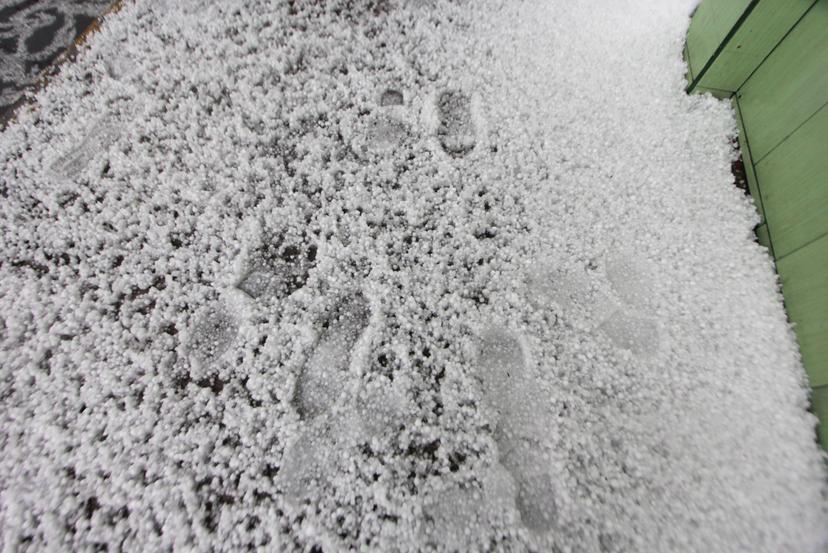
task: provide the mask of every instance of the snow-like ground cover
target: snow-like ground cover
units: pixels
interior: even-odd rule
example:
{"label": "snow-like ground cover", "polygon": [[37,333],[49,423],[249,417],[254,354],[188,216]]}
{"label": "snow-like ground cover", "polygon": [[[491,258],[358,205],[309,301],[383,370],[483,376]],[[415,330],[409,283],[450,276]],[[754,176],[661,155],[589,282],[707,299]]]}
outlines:
{"label": "snow-like ground cover", "polygon": [[685,94],[681,54],[691,0],[360,1],[150,0],[128,4],[1,138],[0,272],[0,537],[4,551],[457,551],[806,553],[824,551],[828,534],[823,458],[815,444],[805,379],[767,253],[753,241],[754,209],[732,182],[734,118],[726,102]]}

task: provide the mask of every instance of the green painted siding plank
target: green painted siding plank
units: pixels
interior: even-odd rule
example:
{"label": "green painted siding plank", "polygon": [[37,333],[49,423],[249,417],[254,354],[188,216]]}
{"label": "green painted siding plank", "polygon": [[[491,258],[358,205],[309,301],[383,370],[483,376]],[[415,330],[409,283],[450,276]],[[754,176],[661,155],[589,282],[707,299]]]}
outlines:
{"label": "green painted siding plank", "polygon": [[819,418],[820,422],[818,433],[819,440],[823,448],[828,452],[828,385],[812,389],[811,400],[811,404],[814,414]]}
{"label": "green painted siding plank", "polygon": [[738,100],[734,98],[732,103],[736,111],[739,134],[738,134],[740,151],[745,169],[748,186],[751,195],[762,222],[765,221],[763,202],[758,183],[751,154],[749,140],[745,131]]}
{"label": "green painted siding plank", "polygon": [[689,64],[695,77],[705,67],[721,44],[750,4],[750,0],[707,0],[700,4],[693,15],[686,41],[689,57]]}
{"label": "green painted siding plank", "polygon": [[761,195],[766,219],[772,234],[774,250],[777,256],[783,257],[828,232],[828,106],[825,106],[755,166],[756,176],[761,186]]}
{"label": "green painted siding plank", "polygon": [[749,135],[754,163],[758,163],[776,146],[801,125],[828,101],[828,8],[828,0],[818,0],[773,52],[740,89],[737,95],[742,112],[745,127]]}
{"label": "green painted siding plank", "polygon": [[828,234],[793,253],[778,260],[777,269],[782,282],[782,286],[786,306],[790,319],[794,323],[803,361],[813,387],[828,386]]}
{"label": "green painted siding plank", "polygon": [[752,11],[725,46],[698,84],[705,87],[733,91],[737,91],[753,72],[796,24],[806,11],[814,4],[816,0],[761,0]]}

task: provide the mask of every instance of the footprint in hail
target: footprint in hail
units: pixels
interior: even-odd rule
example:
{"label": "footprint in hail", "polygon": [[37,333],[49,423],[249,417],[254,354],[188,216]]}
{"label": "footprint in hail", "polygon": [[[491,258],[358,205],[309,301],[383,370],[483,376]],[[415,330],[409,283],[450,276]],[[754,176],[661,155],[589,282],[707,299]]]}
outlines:
{"label": "footprint in hail", "polygon": [[423,547],[430,547],[453,552],[478,551],[487,544],[476,542],[475,538],[486,534],[484,530],[491,528],[498,518],[516,508],[517,487],[514,480],[509,472],[498,462],[487,469],[480,478],[480,487],[468,485],[464,486],[454,484],[428,497],[424,503],[423,518],[420,535]]}
{"label": "footprint in hail", "polygon": [[359,424],[354,413],[348,409],[333,416],[322,416],[307,422],[293,443],[286,449],[276,481],[289,504],[296,508],[307,502],[319,501],[330,495],[337,475],[345,472],[350,450],[356,445],[358,438],[357,429]]}
{"label": "footprint in hail", "polygon": [[325,327],[313,352],[305,365],[298,378],[294,398],[294,404],[301,417],[306,420],[316,417],[326,411],[335,403],[342,391],[346,382],[353,348],[367,326],[370,314],[367,300],[360,292],[342,299],[325,321]]}
{"label": "footprint in hail", "polygon": [[566,322],[587,332],[597,332],[603,335],[617,348],[628,351],[638,356],[652,356],[660,350],[660,337],[659,324],[655,318],[645,314],[651,312],[650,299],[652,295],[654,270],[649,263],[632,255],[618,254],[608,258],[605,263],[606,285],[600,285],[596,276],[590,276],[586,270],[577,266],[554,268],[544,264],[535,264],[527,272],[527,295],[531,304],[538,309],[558,309]]}
{"label": "footprint in hail", "polygon": [[404,96],[402,92],[393,88],[389,88],[384,91],[380,97],[380,106],[384,107],[389,106],[395,106],[404,104]]}
{"label": "footprint in hail", "polygon": [[527,296],[530,303],[536,308],[545,310],[556,309],[558,314],[562,315],[566,322],[584,331],[591,332],[616,311],[619,303],[599,286],[583,267],[577,264],[555,267],[548,264],[539,263],[531,266],[527,273]]}
{"label": "footprint in hail", "polygon": [[637,356],[652,356],[660,350],[660,335],[658,322],[652,317],[644,314],[650,311],[650,300],[653,293],[654,276],[655,272],[651,264],[644,259],[626,252],[610,256],[605,263],[605,270],[608,281],[620,299],[623,305],[600,325],[600,329],[617,347],[628,350]]}
{"label": "footprint in hail", "polygon": [[194,324],[191,328],[188,349],[192,360],[200,367],[206,367],[218,360],[230,347],[235,339],[238,332],[238,322],[228,311],[225,305],[221,301],[207,306],[196,319]]}
{"label": "footprint in hail", "polygon": [[645,309],[652,294],[652,287],[654,280],[654,269],[648,261],[630,254],[617,254],[607,258],[605,265],[605,271],[607,279],[622,301],[631,307],[638,309]]}
{"label": "footprint in hail", "polygon": [[305,286],[311,269],[315,266],[317,249],[316,245],[302,240],[295,240],[279,236],[266,236],[261,245],[251,253],[245,273],[236,286],[252,298],[259,298],[270,296],[281,299],[286,297]]}
{"label": "footprint in hail", "polygon": [[342,299],[322,322],[324,328],[314,349],[298,377],[294,393],[293,402],[303,424],[303,429],[294,443],[285,451],[279,480],[288,502],[297,507],[305,501],[324,497],[336,475],[345,469],[341,466],[347,456],[348,449],[355,444],[362,425],[356,410],[351,406],[343,405],[334,413],[337,402],[345,391],[353,349],[367,327],[370,315],[368,302],[361,293],[355,293]]}
{"label": "footprint in hail", "polygon": [[634,354],[642,356],[651,356],[658,352],[660,344],[658,325],[653,319],[630,311],[619,310],[607,319],[598,329],[617,347],[628,350]]}
{"label": "footprint in hail", "polygon": [[105,117],[95,123],[81,142],[72,148],[54,162],[50,167],[50,172],[60,179],[73,180],[77,179],[100,152],[105,151],[118,140],[122,133],[122,129],[116,124]]}
{"label": "footprint in hail", "polygon": [[359,416],[362,428],[368,437],[381,439],[386,436],[396,435],[400,427],[404,423],[408,409],[413,409],[404,394],[394,382],[383,376],[373,375],[362,386],[357,396],[356,403],[356,411]]}
{"label": "footprint in hail", "polygon": [[546,452],[545,435],[554,423],[544,406],[536,384],[526,370],[525,358],[522,347],[516,336],[507,330],[495,328],[484,333],[479,340],[477,365],[482,386],[484,404],[496,415],[495,439],[498,449],[500,462],[514,481],[516,489],[516,505],[525,526],[534,532],[545,533],[551,529],[557,518],[558,491],[550,471],[551,463]]}
{"label": "footprint in hail", "polygon": [[438,95],[436,102],[438,121],[437,136],[442,149],[451,156],[457,158],[465,156],[474,149],[477,139],[475,126],[473,121],[470,96],[465,92],[458,90],[445,90]]}
{"label": "footprint in hail", "polygon": [[379,113],[372,116],[368,122],[366,132],[366,143],[369,150],[378,153],[390,151],[398,147],[404,143],[409,136],[410,132],[408,125],[402,120],[392,115],[384,113]]}

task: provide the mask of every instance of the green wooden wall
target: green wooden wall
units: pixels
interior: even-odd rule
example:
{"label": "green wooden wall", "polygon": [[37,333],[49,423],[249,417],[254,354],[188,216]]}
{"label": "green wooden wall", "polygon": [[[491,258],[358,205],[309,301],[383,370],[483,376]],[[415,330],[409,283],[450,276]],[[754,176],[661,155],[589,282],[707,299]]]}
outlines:
{"label": "green wooden wall", "polygon": [[802,357],[813,389],[812,400],[813,410],[821,419],[820,440],[828,450],[828,0],[704,0],[693,16],[684,53],[688,64],[688,92],[709,92],[721,98],[731,98],[737,111],[740,127],[740,144],[750,190],[763,222],[756,228],[758,240],[768,248],[775,259],[790,320],[794,323]]}

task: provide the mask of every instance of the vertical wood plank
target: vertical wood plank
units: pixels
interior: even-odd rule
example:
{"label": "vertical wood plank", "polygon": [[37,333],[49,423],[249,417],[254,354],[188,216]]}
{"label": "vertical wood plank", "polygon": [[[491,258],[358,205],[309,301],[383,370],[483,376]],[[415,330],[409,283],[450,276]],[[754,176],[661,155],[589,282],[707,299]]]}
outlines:
{"label": "vertical wood plank", "polygon": [[777,261],[777,269],[781,279],[785,303],[790,319],[794,323],[803,361],[813,387],[828,386],[828,234],[791,254],[782,258]]}
{"label": "vertical wood plank", "polygon": [[756,68],[760,66],[765,59],[817,0],[761,0],[736,31],[699,82],[699,86],[734,91],[738,90]]}
{"label": "vertical wood plank", "polygon": [[783,257],[828,232],[828,105],[826,105],[767,156],[755,165],[756,176],[760,185],[765,217],[772,235],[774,250],[777,256]]}
{"label": "vertical wood plank", "polygon": [[750,0],[706,0],[700,4],[693,15],[686,42],[688,51],[689,64],[695,76],[707,65],[719,46],[729,33],[750,4]]}
{"label": "vertical wood plank", "polygon": [[813,388],[811,398],[811,403],[814,414],[819,418],[820,422],[818,430],[818,437],[823,448],[828,452],[828,386]]}
{"label": "vertical wood plank", "polygon": [[735,97],[732,103],[736,111],[739,134],[738,136],[741,155],[745,169],[748,186],[751,196],[762,221],[765,221],[763,201],[751,154],[749,138],[746,133],[742,119],[741,111],[738,100]]}
{"label": "vertical wood plank", "polygon": [[818,0],[737,93],[746,131],[749,137],[754,163],[758,163],[774,148],[828,102],[828,4],[828,0]]}

